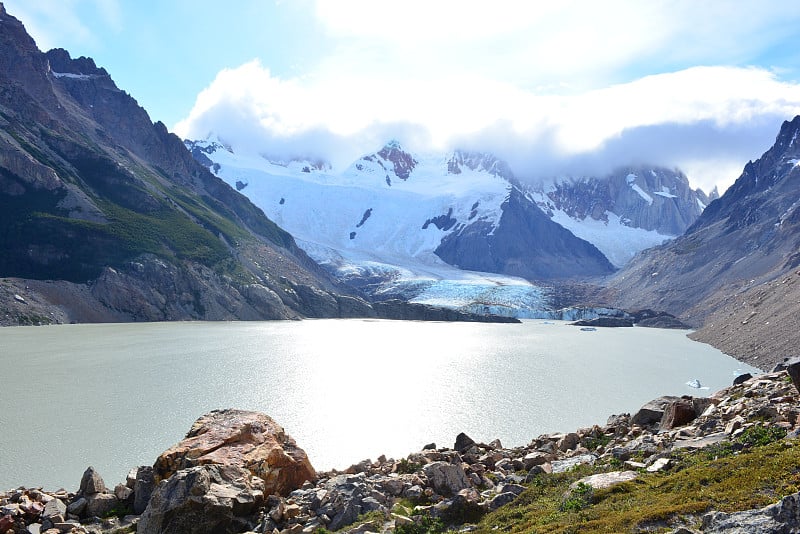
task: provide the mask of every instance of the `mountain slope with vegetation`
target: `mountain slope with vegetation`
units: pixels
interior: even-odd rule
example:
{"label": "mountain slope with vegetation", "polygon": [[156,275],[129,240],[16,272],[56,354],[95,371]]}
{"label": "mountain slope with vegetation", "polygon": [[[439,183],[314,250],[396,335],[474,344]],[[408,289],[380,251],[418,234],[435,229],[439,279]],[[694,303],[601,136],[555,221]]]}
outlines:
{"label": "mountain slope with vegetation", "polygon": [[195,161],[180,140],[158,122],[153,124],[145,111],[89,58],[73,59],[60,48],[43,54],[18,20],[9,15],[0,3],[0,237],[3,304],[0,319],[5,324],[98,320],[257,319],[321,316],[375,315],[365,302],[341,295],[342,291],[295,243],[293,237],[273,223],[253,204]]}

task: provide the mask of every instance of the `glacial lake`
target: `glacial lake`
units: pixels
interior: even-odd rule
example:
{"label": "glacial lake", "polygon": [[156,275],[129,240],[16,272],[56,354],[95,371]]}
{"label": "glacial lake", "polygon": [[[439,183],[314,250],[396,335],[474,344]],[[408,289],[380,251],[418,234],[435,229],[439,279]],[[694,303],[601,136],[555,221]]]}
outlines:
{"label": "glacial lake", "polygon": [[[606,423],[608,415],[636,411],[642,404],[660,395],[707,395],[730,384],[737,374],[756,371],[709,346],[689,340],[684,332],[641,328],[601,329],[590,333],[564,323],[532,320],[517,324],[440,323],[371,320],[308,320],[296,322],[207,322],[77,325],[2,328],[0,336],[0,490],[23,485],[76,490],[85,467],[93,465],[111,487],[123,481],[130,467],[153,463],[158,454],[182,438],[196,418],[210,410],[231,407],[263,411],[273,417],[305,449],[316,469],[344,468],[366,458],[403,457],[430,442],[451,447],[459,431],[485,443],[498,437],[506,447],[522,445],[541,434]],[[686,382],[697,379],[706,389],[691,388]]]}

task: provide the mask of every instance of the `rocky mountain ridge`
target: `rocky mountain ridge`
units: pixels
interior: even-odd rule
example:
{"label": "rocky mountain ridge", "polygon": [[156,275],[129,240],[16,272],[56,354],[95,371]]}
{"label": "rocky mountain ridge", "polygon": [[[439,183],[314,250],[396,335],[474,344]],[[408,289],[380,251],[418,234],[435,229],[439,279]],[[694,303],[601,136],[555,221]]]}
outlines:
{"label": "rocky mountain ridge", "polygon": [[673,313],[686,322],[702,327],[693,337],[711,343],[738,358],[758,366],[767,366],[793,354],[800,341],[797,317],[798,305],[796,280],[800,258],[800,203],[798,197],[800,150],[800,116],[782,124],[774,145],[757,160],[746,165],[742,174],[721,198],[712,202],[685,234],[671,242],[644,252],[610,280],[610,300],[623,307],[636,307],[646,302],[648,306]]}

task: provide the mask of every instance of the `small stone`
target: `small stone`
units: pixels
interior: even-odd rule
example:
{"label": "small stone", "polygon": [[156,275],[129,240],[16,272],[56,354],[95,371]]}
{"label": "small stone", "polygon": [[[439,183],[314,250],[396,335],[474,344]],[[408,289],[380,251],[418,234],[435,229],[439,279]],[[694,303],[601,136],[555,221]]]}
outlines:
{"label": "small stone", "polygon": [[669,458],[660,458],[656,460],[650,465],[646,469],[647,472],[657,472],[665,469],[670,466],[671,462]]}
{"label": "small stone", "polygon": [[518,496],[513,493],[510,492],[506,493],[501,493],[497,495],[489,501],[488,505],[489,509],[493,511],[514,501]]}
{"label": "small stone", "polygon": [[414,523],[412,519],[408,517],[401,515],[392,513],[390,517],[394,522],[396,526],[408,526]]}
{"label": "small stone", "polygon": [[118,500],[122,501],[126,501],[133,495],[134,491],[126,485],[122,484],[118,484],[114,490],[114,494]]}

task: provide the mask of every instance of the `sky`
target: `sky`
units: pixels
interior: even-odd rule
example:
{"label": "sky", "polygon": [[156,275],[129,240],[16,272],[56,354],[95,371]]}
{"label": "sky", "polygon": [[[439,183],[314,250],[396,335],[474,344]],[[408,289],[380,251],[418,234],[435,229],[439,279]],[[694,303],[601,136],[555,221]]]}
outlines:
{"label": "sky", "polygon": [[58,47],[93,59],[157,121],[184,138],[218,138],[243,151],[259,152],[272,159],[323,158],[339,168],[395,139],[414,152],[437,152],[459,148],[491,152],[509,161],[516,175],[524,179],[601,174],[619,167],[644,164],[681,168],[695,187],[726,189],[739,175],[746,162],[757,158],[772,145],[782,122],[800,114],[800,3],[783,0],[540,1],[518,0],[235,0],[226,4],[201,0],[5,0],[6,11],[21,20],[42,50]]}

